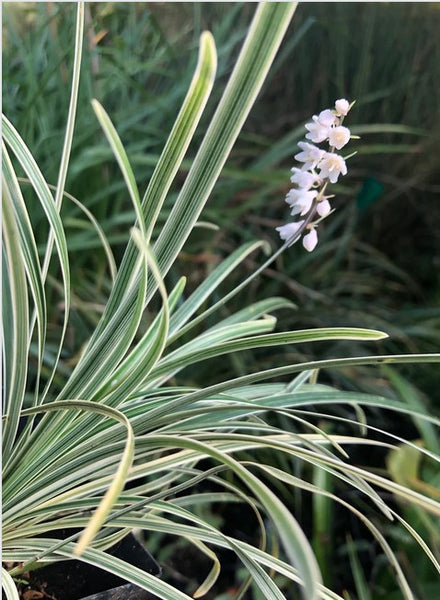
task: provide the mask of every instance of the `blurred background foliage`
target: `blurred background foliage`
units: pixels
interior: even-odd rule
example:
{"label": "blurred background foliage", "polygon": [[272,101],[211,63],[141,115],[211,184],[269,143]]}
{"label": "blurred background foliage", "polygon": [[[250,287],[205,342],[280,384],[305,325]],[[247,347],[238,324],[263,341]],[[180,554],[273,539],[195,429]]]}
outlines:
{"label": "blurred background foliage", "polygon": [[[440,152],[440,11],[438,3],[300,3],[271,72],[235,146],[202,217],[219,229],[199,227],[185,246],[178,269],[169,274],[169,287],[184,273],[188,278],[187,290],[193,289],[224,256],[249,239],[265,239],[273,249],[280,244],[274,228],[289,219],[285,198],[297,142],[304,138],[304,122],[342,96],[357,101],[346,123],[359,136],[348,148],[358,153],[349,161],[349,172],[333,189],[336,213],[320,227],[320,243],[311,255],[300,245],[294,246],[223,311],[234,312],[249,302],[275,295],[291,298],[299,308],[279,312],[279,330],[324,326],[359,326],[385,330],[391,338],[375,346],[333,342],[280,349],[269,356],[262,352],[248,353],[183,372],[189,384],[209,384],[226,371],[240,375],[255,362],[269,366],[295,361],[372,353],[437,352],[440,346]],[[86,3],[86,32],[79,104],[67,189],[90,209],[102,227],[119,258],[134,218],[122,179],[90,105],[92,97],[101,102],[116,125],[134,169],[140,189],[144,190],[176,116],[195,68],[200,32],[211,29],[217,44],[219,67],[212,97],[164,208],[170,208],[230,74],[255,9],[255,3],[101,3]],[[69,99],[75,16],[75,3],[3,3],[3,110],[20,132],[49,183],[56,184]],[[105,255],[94,231],[74,204],[66,199],[63,208],[72,260],[74,308],[65,354],[66,374],[96,321],[111,285]],[[325,372],[321,378],[343,388],[373,392],[418,402],[439,414],[440,375],[435,366],[400,367],[398,376],[369,367]],[[343,539],[342,549],[355,574],[359,557],[371,564],[369,585],[376,590],[374,598],[392,598],[390,583],[382,579],[380,557],[364,544],[362,531],[355,542]],[[420,435],[415,425],[378,412],[370,418],[384,429],[412,438]],[[389,526],[409,565],[417,559],[417,550]],[[52,273],[54,286],[51,331],[56,336],[62,309],[56,302],[56,273]],[[45,232],[36,206],[33,218],[37,233],[41,227],[42,252]],[[262,256],[252,254],[244,266],[250,271],[260,264]],[[380,456],[377,464],[399,477],[398,460],[391,469]],[[420,596],[427,599],[433,582],[428,575]],[[243,270],[224,285],[226,290],[244,277]],[[343,526],[327,552],[336,552]],[[436,527],[423,523],[431,536]]]}
{"label": "blurred background foliage", "polygon": [[[202,218],[220,226],[216,234],[201,228],[191,239],[181,258],[193,280],[204,276],[220,256],[248,239],[264,238],[274,247],[279,243],[273,228],[289,218],[284,196],[289,188],[289,174],[297,142],[304,137],[304,123],[316,112],[332,104],[337,96],[357,100],[348,124],[362,138],[349,146],[359,153],[350,160],[349,175],[333,188],[337,213],[320,228],[320,245],[311,256],[299,246],[292,249],[251,291],[252,295],[289,294],[302,309],[282,319],[288,327],[306,324],[383,326],[394,337],[390,349],[431,350],[438,344],[438,317],[440,250],[439,170],[440,110],[440,47],[438,35],[440,12],[437,4],[349,3],[303,3],[298,8],[276,62],[237,143]],[[124,185],[90,106],[90,98],[97,97],[115,122],[130,157],[141,189],[145,187],[177,114],[195,65],[200,31],[210,29],[215,37],[219,54],[219,70],[213,95],[184,165],[189,165],[234,63],[254,9],[254,3],[86,3],[87,28],[77,124],[67,189],[92,211],[113,244],[124,241],[133,218]],[[24,137],[48,181],[55,184],[68,102],[75,6],[69,3],[5,3],[3,21],[3,110]],[[69,241],[80,283],[102,271],[105,258],[96,236],[70,201],[64,205],[72,231]],[[186,174],[182,168],[173,191],[178,189]]]}

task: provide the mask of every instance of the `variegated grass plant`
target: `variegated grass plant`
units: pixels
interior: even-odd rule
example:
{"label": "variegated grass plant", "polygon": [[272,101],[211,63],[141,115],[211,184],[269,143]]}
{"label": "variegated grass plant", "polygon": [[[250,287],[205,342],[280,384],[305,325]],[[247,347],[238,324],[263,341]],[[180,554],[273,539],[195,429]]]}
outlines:
{"label": "variegated grass plant", "polygon": [[[330,492],[324,475],[344,482],[370,503],[377,516],[397,520],[413,536],[439,573],[439,562],[425,540],[380,496],[383,491],[427,514],[440,515],[440,503],[423,490],[416,490],[349,462],[349,450],[354,444],[392,449],[401,443],[438,463],[437,453],[399,438],[369,439],[361,407],[370,406],[409,414],[431,426],[439,423],[417,408],[372,395],[348,393],[317,383],[319,368],[439,360],[436,355],[363,356],[285,365],[227,380],[205,387],[179,386],[179,372],[187,366],[238,351],[325,340],[381,340],[385,334],[372,330],[348,328],[317,329],[276,333],[274,311],[291,306],[289,301],[278,297],[256,302],[204,328],[203,323],[289,247],[287,242],[241,284],[219,299],[213,297],[250,253],[264,246],[258,241],[245,244],[223,260],[192,293],[186,295],[184,277],[169,291],[163,282],[195,225],[267,74],[295,10],[296,3],[262,3],[258,7],[237,63],[183,186],[165,224],[157,231],[157,219],[212,90],[216,68],[215,42],[209,33],[202,34],[198,64],[186,97],[146,191],[141,196],[121,140],[104,108],[95,100],[92,105],[121,171],[137,217],[119,269],[97,221],[82,207],[104,245],[113,286],[100,320],[76,364],[66,374],[66,364],[61,361],[72,299],[66,233],[60,210],[64,202],[82,203],[66,194],[65,187],[76,114],[83,33],[83,5],[79,2],[70,105],[57,185],[47,182],[18,131],[3,116],[3,315],[4,325],[3,524],[3,586],[7,599],[19,598],[15,580],[49,562],[74,557],[114,573],[168,600],[190,597],[173,586],[104,552],[134,528],[186,538],[212,561],[212,569],[192,596],[201,597],[214,585],[221,567],[214,549],[226,548],[236,553],[249,575],[236,595],[243,598],[251,582],[266,598],[283,599],[281,583],[286,581],[306,599],[341,597],[323,584],[317,557],[294,515],[273,491],[273,481],[312,493],[315,498],[339,503],[361,520],[384,551],[405,599],[414,597],[396,556],[377,524],[354,505]],[[197,508],[219,502],[245,502],[254,512],[261,526],[259,548],[226,534],[202,517]],[[331,416],[332,406],[351,405],[357,407],[358,420],[350,419],[353,435],[333,435],[313,424],[317,406],[323,405]],[[48,304],[53,301],[53,265],[64,307],[58,347],[48,343]],[[46,246],[40,259],[27,201],[29,188],[44,214],[48,227]],[[261,450],[310,467],[315,476],[299,478],[287,470],[248,457]],[[268,521],[282,544],[280,554],[269,551],[266,529]],[[267,413],[283,415],[292,424],[287,430],[269,423]],[[191,493],[200,482],[213,482],[223,492]],[[83,531],[66,539],[48,538],[47,533],[67,529]],[[154,304],[158,309],[145,326],[146,309]]]}

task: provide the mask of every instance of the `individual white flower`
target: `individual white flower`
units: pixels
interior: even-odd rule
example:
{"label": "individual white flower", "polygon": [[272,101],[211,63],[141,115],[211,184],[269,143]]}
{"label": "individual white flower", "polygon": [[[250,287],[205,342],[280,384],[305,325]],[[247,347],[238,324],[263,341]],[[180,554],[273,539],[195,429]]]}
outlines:
{"label": "individual white flower", "polygon": [[301,189],[291,189],[288,193],[286,197],[286,201],[292,208],[291,214],[294,215],[300,213],[302,217],[309,211],[312,205],[313,201],[316,197],[318,193],[316,190],[309,191]]}
{"label": "individual white flower", "polygon": [[335,108],[338,114],[342,116],[346,116],[347,115],[350,108],[350,106],[349,102],[345,99],[340,99],[335,102]]}
{"label": "individual white flower", "polygon": [[331,183],[336,183],[337,180],[340,174],[344,175],[347,173],[347,169],[345,161],[341,156],[335,153],[325,152],[319,165],[320,170],[319,175],[323,178],[328,178]]}
{"label": "individual white flower", "polygon": [[300,162],[306,163],[302,166],[302,170],[308,170],[313,169],[316,167],[323,156],[325,154],[323,150],[307,142],[299,142],[298,145],[302,151],[293,157]]}
{"label": "individual white flower", "polygon": [[329,134],[329,127],[320,123],[317,116],[315,114],[312,118],[314,122],[306,123],[305,128],[310,132],[305,135],[306,139],[308,139],[315,143],[319,143],[327,139]]}
{"label": "individual white flower", "polygon": [[328,200],[327,199],[323,199],[318,203],[316,208],[317,212],[320,216],[324,218],[325,217],[331,212],[331,206]]}
{"label": "individual white flower", "polygon": [[333,111],[329,109],[324,109],[326,110],[321,111],[318,117],[318,120],[320,124],[326,127],[330,127],[335,124],[336,119],[336,115]]}
{"label": "individual white flower", "polygon": [[336,126],[338,127],[331,128],[328,137],[330,146],[334,147],[339,150],[349,142],[350,136],[350,130],[343,126]]}
{"label": "individual white flower", "polygon": [[275,228],[279,233],[281,239],[286,241],[293,237],[297,233],[305,221],[299,221],[297,222],[288,223],[282,226]]}
{"label": "individual white flower", "polygon": [[306,124],[305,126],[309,133],[305,137],[315,143],[319,143],[329,138],[329,135],[331,126],[335,123],[336,115],[330,109],[326,109],[318,115],[312,115],[312,122]]}
{"label": "individual white flower", "polygon": [[312,228],[308,234],[304,236],[302,242],[305,249],[310,252],[316,247],[318,240],[316,229]]}
{"label": "individual white flower", "polygon": [[308,171],[304,171],[296,167],[294,167],[290,170],[294,173],[291,177],[291,182],[297,184],[301,188],[306,190],[310,189],[313,185],[319,181],[319,179],[316,174],[312,173]]}

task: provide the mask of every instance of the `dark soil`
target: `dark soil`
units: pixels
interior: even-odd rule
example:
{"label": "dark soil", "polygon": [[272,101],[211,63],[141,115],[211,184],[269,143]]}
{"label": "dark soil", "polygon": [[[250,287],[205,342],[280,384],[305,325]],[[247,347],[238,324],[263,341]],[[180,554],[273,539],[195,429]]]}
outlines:
{"label": "dark soil", "polygon": [[[131,600],[157,600],[155,596],[137,586],[127,583],[122,579],[108,572],[78,560],[68,560],[54,563],[40,569],[30,572],[26,584],[21,584],[20,595],[23,600]],[[129,535],[107,551],[111,554],[147,572],[157,576],[161,571],[157,563],[133,535]]]}

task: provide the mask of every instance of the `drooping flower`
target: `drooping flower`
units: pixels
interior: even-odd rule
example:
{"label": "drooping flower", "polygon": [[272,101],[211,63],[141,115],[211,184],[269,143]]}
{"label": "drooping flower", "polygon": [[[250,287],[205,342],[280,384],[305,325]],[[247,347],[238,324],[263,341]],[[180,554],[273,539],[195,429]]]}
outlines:
{"label": "drooping flower", "polygon": [[318,193],[315,189],[310,191],[301,189],[291,189],[288,193],[286,197],[286,201],[292,208],[291,215],[299,214],[303,215],[307,213],[310,209],[312,204]]}
{"label": "drooping flower", "polygon": [[288,223],[282,226],[275,228],[279,233],[281,239],[286,241],[293,237],[298,231],[301,227],[305,221],[299,221],[297,222]]}
{"label": "drooping flower", "polygon": [[304,163],[302,170],[308,170],[316,168],[324,154],[323,150],[307,142],[299,142],[298,145],[303,152],[296,154],[294,158],[300,162]]}
{"label": "drooping flower", "polygon": [[318,238],[317,233],[315,228],[312,228],[309,232],[309,233],[304,236],[302,242],[305,249],[310,252],[316,247],[318,240]]}
{"label": "drooping flower", "polygon": [[329,109],[325,109],[319,113],[318,120],[323,126],[330,127],[335,124],[336,120],[336,116],[334,112],[333,111]]}
{"label": "drooping flower", "polygon": [[339,150],[347,144],[350,139],[350,130],[343,126],[338,126],[330,129],[328,138],[330,146],[331,146]]}
{"label": "drooping flower", "polygon": [[305,126],[309,133],[305,137],[315,143],[320,143],[329,138],[330,129],[335,122],[337,116],[330,109],[326,109],[318,115],[312,115],[312,122],[306,124]]}
{"label": "drooping flower", "polygon": [[308,171],[304,171],[296,167],[294,167],[290,170],[294,173],[291,177],[291,182],[296,184],[299,187],[305,190],[309,190],[313,185],[319,181],[319,179],[317,175]]}
{"label": "drooping flower", "polygon": [[307,133],[305,137],[311,141],[315,143],[319,143],[327,139],[329,134],[329,127],[323,125],[319,122],[318,118],[315,114],[312,118],[314,122],[307,123],[305,126],[309,133]]}
{"label": "drooping flower", "polygon": [[340,174],[344,175],[347,173],[347,169],[345,161],[341,156],[335,153],[329,152],[325,152],[323,157],[319,164],[319,168],[320,170],[319,174],[321,178],[328,178],[331,183],[336,183]]}
{"label": "drooping flower", "polygon": [[349,102],[345,99],[340,99],[335,102],[335,108],[337,112],[340,116],[345,116],[347,115],[350,108],[350,106]]}

